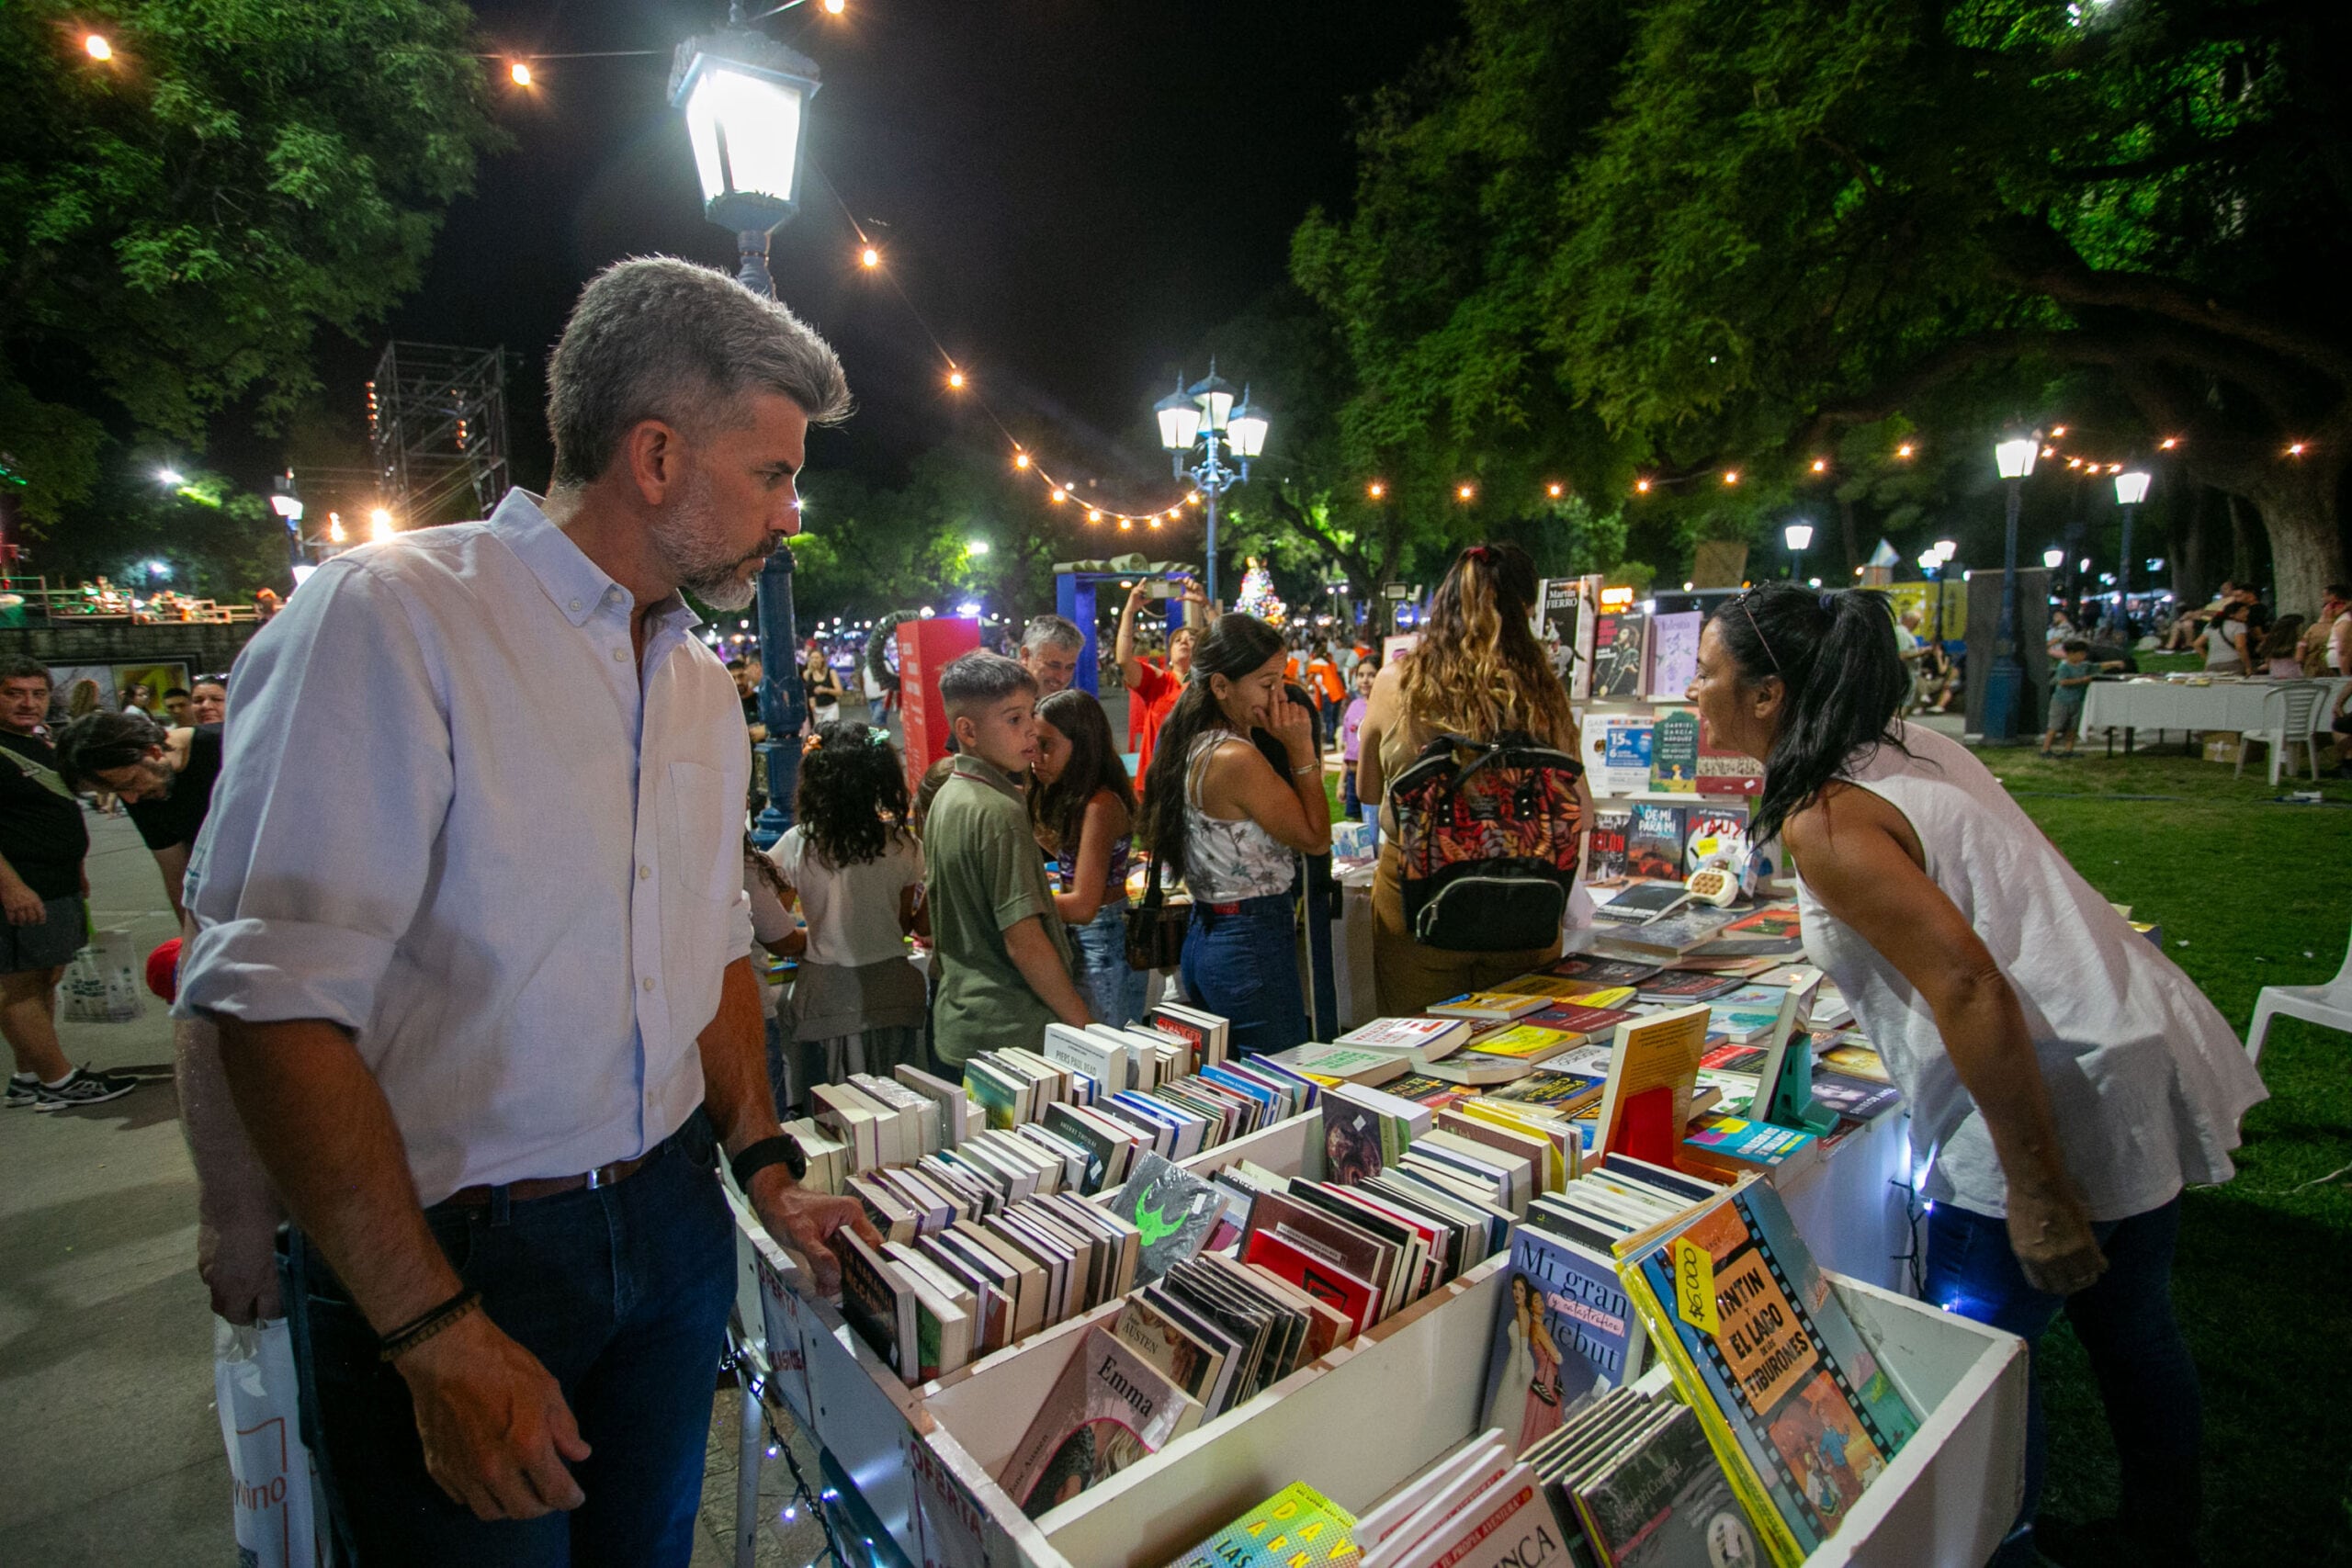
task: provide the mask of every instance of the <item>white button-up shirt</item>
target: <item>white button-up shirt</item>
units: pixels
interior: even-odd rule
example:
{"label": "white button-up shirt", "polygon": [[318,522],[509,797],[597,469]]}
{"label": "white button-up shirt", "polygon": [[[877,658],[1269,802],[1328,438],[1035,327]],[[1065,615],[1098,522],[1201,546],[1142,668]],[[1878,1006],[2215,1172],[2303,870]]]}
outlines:
{"label": "white button-up shirt", "polygon": [[186,899],[198,930],[182,962],[178,1009],[262,1021],[322,1018],[347,1028],[389,1100],[425,1204],[469,1185],[573,1174],[646,1152],[681,1125],[704,1097],[696,1037],[717,1012],[723,971],[751,942],[741,849],[750,754],[736,689],[719,660],[690,635],[698,618],[675,597],[653,611],[642,660],[631,657],[631,598],[516,490],[488,521],[424,531],[331,558],[262,630],[235,666],[222,773],[187,870]]}

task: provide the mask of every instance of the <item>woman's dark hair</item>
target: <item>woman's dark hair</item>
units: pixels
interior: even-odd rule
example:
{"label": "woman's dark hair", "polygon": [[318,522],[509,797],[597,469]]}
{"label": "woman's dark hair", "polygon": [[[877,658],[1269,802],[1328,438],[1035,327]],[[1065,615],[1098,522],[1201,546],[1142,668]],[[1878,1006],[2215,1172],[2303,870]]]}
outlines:
{"label": "woman's dark hair", "polygon": [[1911,691],[1911,680],[1898,651],[1888,597],[1861,590],[1825,592],[1783,582],[1761,584],[1724,603],[1711,622],[1743,685],[1779,678],[1785,689],[1780,722],[1750,824],[1750,842],[1761,843],[1776,836],[1787,818],[1815,800],[1823,788],[1882,743],[1901,746],[1894,728]]}
{"label": "woman's dark hair", "polygon": [[1211,677],[1221,675],[1233,682],[1244,678],[1286,650],[1282,635],[1261,619],[1234,611],[1224,615],[1197,642],[1192,676],[1159,733],[1146,783],[1144,805],[1139,828],[1153,854],[1155,879],[1163,865],[1181,877],[1186,871],[1185,776],[1192,745],[1204,731],[1222,723]]}
{"label": "woman's dark hair", "polygon": [[2257,656],[2266,660],[2292,658],[2297,654],[2299,642],[2307,619],[2303,615],[2291,614],[2278,619],[2261,646]]}
{"label": "woman's dark hair", "polygon": [[893,835],[907,831],[910,804],[899,750],[885,732],[857,721],[836,721],[819,728],[814,744],[802,756],[796,802],[797,819],[808,845],[835,870],[871,862],[886,852]]}
{"label": "woman's dark hair", "polygon": [[155,721],[135,709],[100,710],[74,719],[58,730],[55,740],[56,770],[70,789],[103,791],[107,787],[96,774],[132,765],[145,760],[149,749],[165,744],[166,733]]}
{"label": "woman's dark hair", "polygon": [[746,865],[763,882],[781,902],[788,902],[794,896],[793,890],[773,861],[757,844],[748,830],[743,837],[743,850]]}
{"label": "woman's dark hair", "polygon": [[1036,716],[1064,736],[1070,746],[1070,757],[1055,781],[1030,791],[1031,823],[1050,835],[1055,846],[1075,855],[1087,807],[1099,789],[1110,789],[1133,819],[1136,805],[1133,789],[1101,704],[1091,694],[1073,686],[1051,694],[1039,704]]}

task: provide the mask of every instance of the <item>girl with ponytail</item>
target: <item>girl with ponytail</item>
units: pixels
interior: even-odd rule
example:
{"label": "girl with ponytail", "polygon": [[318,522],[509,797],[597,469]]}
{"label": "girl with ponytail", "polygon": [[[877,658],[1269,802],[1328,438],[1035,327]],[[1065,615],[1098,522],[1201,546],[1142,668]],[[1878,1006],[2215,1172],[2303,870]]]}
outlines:
{"label": "girl with ponytail", "polygon": [[1193,901],[1180,966],[1185,993],[1203,1007],[1231,1020],[1233,1047],[1249,1055],[1283,1050],[1306,1042],[1309,1034],[1296,960],[1294,852],[1319,855],[1329,849],[1329,815],[1311,709],[1289,700],[1283,686],[1287,651],[1279,632],[1251,615],[1228,612],[1199,640],[1187,686],[1160,728],[1146,783],[1142,814],[1157,878],[1182,875]]}
{"label": "girl with ponytail", "polygon": [[[1838,986],[1914,1113],[1913,1148],[1928,1153],[1928,1301],[2035,1341],[2064,1309],[2096,1368],[2121,1465],[2121,1521],[2151,1561],[2195,1540],[2199,1510],[2198,1379],[2170,1308],[2169,1280],[2183,1188],[2228,1179],[2242,1114],[2266,1092],[2230,1027],[2196,987],[2073,869],[1973,754],[1950,739],[1899,718],[1909,687],[1883,595],[1767,584],[1731,600],[1705,625],[1690,698],[1717,739],[1767,764],[1752,832],[1781,839],[1794,862],[1806,955]],[[2047,1457],[2039,1408],[2029,1414],[2025,1506],[1996,1563],[2033,1562],[2032,1527]],[[2039,1404],[2038,1351],[2029,1397]]]}
{"label": "girl with ponytail", "polygon": [[[1578,735],[1566,694],[1530,625],[1539,582],[1531,557],[1516,545],[1480,544],[1464,548],[1432,596],[1420,637],[1408,654],[1390,662],[1377,676],[1358,738],[1357,794],[1367,804],[1382,802],[1386,786],[1438,736],[1450,733],[1484,744],[1513,732],[1576,757]],[[1375,991],[1382,1015],[1416,1014],[1432,1002],[1491,986],[1551,963],[1561,950],[1557,940],[1543,948],[1496,953],[1452,952],[1417,942],[1406,918],[1393,811],[1384,807],[1373,893]],[[1586,821],[1592,812],[1589,789],[1579,779],[1578,795]]]}

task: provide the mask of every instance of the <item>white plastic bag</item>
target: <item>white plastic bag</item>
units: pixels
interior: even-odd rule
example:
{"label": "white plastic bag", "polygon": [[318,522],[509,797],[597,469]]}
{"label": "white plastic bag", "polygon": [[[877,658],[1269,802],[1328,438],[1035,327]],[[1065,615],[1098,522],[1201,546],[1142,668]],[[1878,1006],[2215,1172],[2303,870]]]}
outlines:
{"label": "white plastic bag", "polygon": [[215,1315],[216,1402],[232,1476],[234,1528],[240,1568],[322,1568],[328,1560],[314,1508],[314,1470],[300,1434],[296,1373],[288,1325],[283,1317],[241,1327]]}
{"label": "white plastic bag", "polygon": [[62,983],[63,1016],[72,1021],[102,1023],[130,1021],[143,1016],[140,965],[127,927],[96,931],[71,962]]}

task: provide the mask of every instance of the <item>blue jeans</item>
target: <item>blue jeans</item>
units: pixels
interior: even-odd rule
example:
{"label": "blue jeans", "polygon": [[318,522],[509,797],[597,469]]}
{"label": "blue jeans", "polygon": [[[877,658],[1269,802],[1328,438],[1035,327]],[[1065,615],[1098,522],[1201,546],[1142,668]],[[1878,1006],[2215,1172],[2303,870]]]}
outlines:
{"label": "blue jeans", "polygon": [[1125,953],[1125,905],[1124,899],[1106,904],[1090,923],[1072,929],[1081,964],[1079,978],[1095,1021],[1120,1026],[1141,1019],[1148,976],[1130,967]]}
{"label": "blue jeans", "polygon": [[1195,901],[1182,952],[1181,973],[1186,995],[1204,1009],[1230,1020],[1230,1046],[1236,1055],[1277,1052],[1306,1043],[1309,1037],[1297,963],[1295,908],[1292,895],[1287,892],[1242,900],[1234,913],[1219,915]]}
{"label": "blue jeans", "polygon": [[[2004,1220],[1939,1202],[1929,1215],[1926,1300],[1963,1316],[2017,1334],[2033,1347],[2063,1310],[2094,1369],[2118,1455],[2121,1479],[2120,1518],[2136,1535],[2168,1547],[2166,1561],[2193,1562],[2202,1500],[2198,1455],[2202,1425],[2198,1373],[2172,1312],[2170,1277],[2179,1223],[2179,1198],[2157,1209],[2093,1228],[2109,1268],[2093,1286],[2068,1298],[2045,1293],[2027,1282],[2012,1249]],[[2020,1516],[1994,1564],[2033,1562],[2032,1532],[2048,1462],[2040,1356],[2030,1352],[2025,1490]]]}
{"label": "blue jeans", "polygon": [[640,1168],[618,1184],[511,1204],[501,1189],[486,1206],[437,1205],[425,1213],[435,1236],[492,1323],[536,1356],[558,1382],[593,1457],[571,1469],[586,1496],[582,1507],[529,1520],[483,1522],[445,1495],[425,1470],[408,1388],[399,1372],[378,1360],[378,1336],[299,1229],[286,1233],[280,1264],[300,1385],[303,1436],[312,1449],[345,1562],[458,1568],[461,1565],[687,1564],[692,1552],[715,1382],[734,1284],[733,1224],[714,1170],[712,1126],[699,1109]]}

